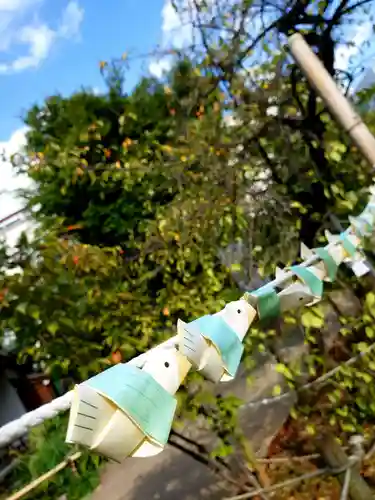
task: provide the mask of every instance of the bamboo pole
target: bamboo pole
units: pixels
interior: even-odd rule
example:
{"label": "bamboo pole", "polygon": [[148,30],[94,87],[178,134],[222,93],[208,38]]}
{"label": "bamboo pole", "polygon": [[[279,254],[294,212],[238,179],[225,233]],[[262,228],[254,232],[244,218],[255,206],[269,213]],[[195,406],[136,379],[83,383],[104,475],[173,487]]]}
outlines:
{"label": "bamboo pole", "polygon": [[83,452],[76,452],[50,470],[44,474],[40,476],[24,487],[20,490],[9,497],[5,500],[18,500],[34,489],[38,486],[44,481],[47,480],[68,466],[73,462],[80,458]]}
{"label": "bamboo pole", "polygon": [[358,149],[374,168],[375,166],[375,138],[360,117],[353,108],[347,99],[341,92],[321,61],[315,54],[300,33],[296,33],[289,37],[288,41],[291,52],[296,61],[305,74],[310,83],[321,97],[332,114],[343,128],[349,135]]}

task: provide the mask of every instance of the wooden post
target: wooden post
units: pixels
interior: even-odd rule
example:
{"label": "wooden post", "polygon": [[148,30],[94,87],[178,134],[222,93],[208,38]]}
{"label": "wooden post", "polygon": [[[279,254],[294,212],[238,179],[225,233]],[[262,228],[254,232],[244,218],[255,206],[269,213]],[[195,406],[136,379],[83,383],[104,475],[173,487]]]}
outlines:
{"label": "wooden post", "polygon": [[300,34],[296,33],[291,36],[288,40],[291,53],[311,84],[316,90],[321,97],[332,114],[343,128],[348,133],[358,149],[369,162],[372,167],[375,167],[375,138],[359,116],[355,111],[347,99],[341,92],[321,61],[315,54]]}
{"label": "wooden post", "polygon": [[[332,435],[327,434],[320,440],[319,445],[320,450],[323,457],[331,469],[339,469],[348,463],[348,457]],[[351,473],[349,489],[349,493],[351,500],[374,500],[374,495],[365,480],[361,477],[360,472],[358,467],[354,466]],[[342,474],[338,474],[338,478],[341,484],[344,484],[345,474],[345,470]]]}

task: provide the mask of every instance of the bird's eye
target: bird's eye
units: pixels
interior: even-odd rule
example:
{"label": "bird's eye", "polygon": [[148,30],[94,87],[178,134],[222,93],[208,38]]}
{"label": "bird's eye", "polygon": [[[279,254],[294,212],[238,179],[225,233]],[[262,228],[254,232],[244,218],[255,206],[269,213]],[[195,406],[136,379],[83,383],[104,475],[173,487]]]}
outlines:
{"label": "bird's eye", "polygon": [[164,365],[167,369],[170,365],[169,364],[169,363],[170,362],[165,362]]}
{"label": "bird's eye", "polygon": [[240,308],[239,310],[238,308],[237,313],[240,314],[241,312]]}

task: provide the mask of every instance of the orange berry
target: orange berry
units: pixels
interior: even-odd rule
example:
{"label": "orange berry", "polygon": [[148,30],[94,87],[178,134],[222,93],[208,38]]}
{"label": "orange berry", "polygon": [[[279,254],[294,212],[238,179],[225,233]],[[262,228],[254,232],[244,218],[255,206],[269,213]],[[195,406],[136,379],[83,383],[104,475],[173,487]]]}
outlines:
{"label": "orange berry", "polygon": [[121,362],[122,361],[122,357],[121,352],[117,350],[118,351],[113,352],[111,356],[112,358],[113,363],[115,363],[116,364]]}

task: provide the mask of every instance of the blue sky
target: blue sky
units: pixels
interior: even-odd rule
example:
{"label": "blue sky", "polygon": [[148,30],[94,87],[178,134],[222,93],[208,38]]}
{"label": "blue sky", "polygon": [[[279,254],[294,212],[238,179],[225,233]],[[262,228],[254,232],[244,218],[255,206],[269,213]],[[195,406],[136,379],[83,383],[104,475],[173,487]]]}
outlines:
{"label": "blue sky", "polygon": [[[59,93],[68,95],[83,86],[93,88],[96,92],[105,88],[99,70],[99,62],[114,57],[119,57],[126,51],[130,55],[147,53],[155,49],[157,43],[163,46],[170,41],[167,34],[176,27],[176,17],[168,0],[0,0],[0,150],[9,156],[19,150],[25,142],[25,131],[21,116],[35,103],[42,103],[45,97]],[[20,208],[22,203],[14,193],[17,189],[26,187],[29,183],[28,178],[17,176],[9,163],[0,162],[0,219]],[[134,86],[141,75],[151,71],[158,76],[165,63],[151,59],[134,61],[127,76],[127,90]],[[180,41],[183,32],[177,22]]]}
{"label": "blue sky", "polygon": [[[147,0],[147,13],[145,1],[129,0],[0,0],[0,141],[7,141],[11,133],[21,125],[20,115],[36,101],[40,102],[47,96],[57,92],[68,94],[83,85],[99,89],[103,86],[97,62],[121,55],[125,51],[150,52],[161,39],[163,0]],[[132,69],[127,84],[131,87],[136,81],[141,69],[139,64],[132,64]]]}
{"label": "blue sky", "polygon": [[[171,5],[171,0],[0,0],[0,152],[4,151],[8,155],[18,151],[25,141],[25,131],[21,117],[35,102],[42,103],[45,97],[58,93],[68,95],[83,86],[92,88],[100,92],[104,87],[99,70],[99,61],[121,56],[126,51],[129,55],[149,53],[159,44],[163,47],[180,46],[192,41],[192,31],[185,19],[181,21],[175,13]],[[0,219],[21,207],[21,201],[15,196],[15,190],[26,185],[30,181],[26,178],[17,177],[9,164],[0,162]],[[142,73],[151,72],[157,76],[168,67],[168,60],[149,59],[132,62],[127,81],[127,91],[133,87]],[[353,38],[359,46],[370,36],[375,46],[375,38],[372,34],[372,21],[365,19],[360,29],[353,28]],[[358,48],[345,46],[336,52],[336,67],[347,68],[349,56],[355,56]],[[179,0],[186,5],[192,0]]]}
{"label": "blue sky", "polygon": [[[0,142],[9,141],[10,135],[22,125],[21,116],[34,102],[41,102],[47,96],[57,92],[68,94],[82,86],[90,86],[99,90],[103,85],[98,68],[98,61],[121,55],[125,51],[132,53],[146,53],[152,50],[158,42],[175,42],[177,38],[184,39],[184,30],[178,23],[168,0],[0,0]],[[140,61],[132,64],[127,83],[130,89],[136,82],[142,70]],[[359,37],[364,40],[368,34],[363,26]],[[177,30],[173,37],[165,34],[173,28]],[[344,57],[353,49],[345,48],[342,53]]]}

